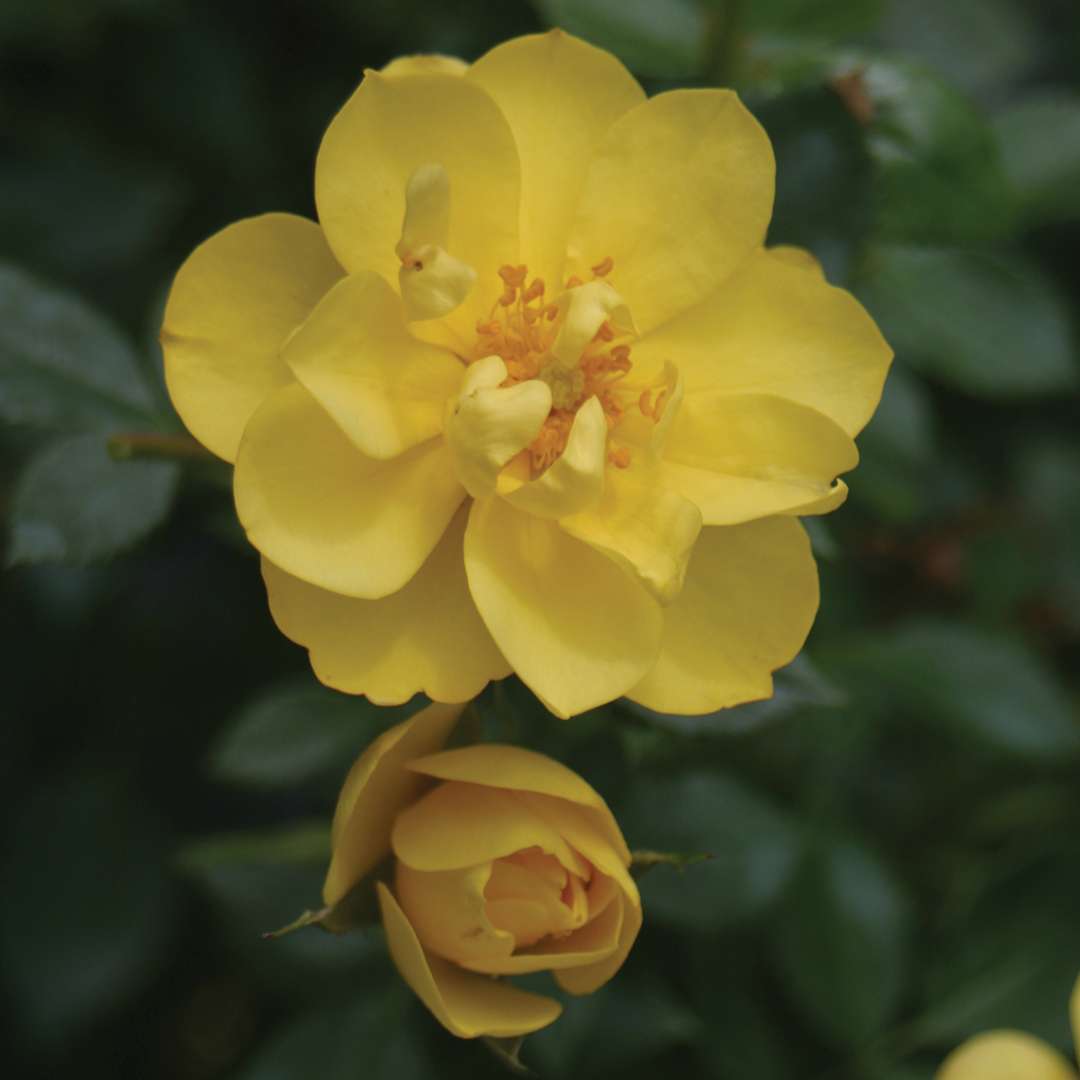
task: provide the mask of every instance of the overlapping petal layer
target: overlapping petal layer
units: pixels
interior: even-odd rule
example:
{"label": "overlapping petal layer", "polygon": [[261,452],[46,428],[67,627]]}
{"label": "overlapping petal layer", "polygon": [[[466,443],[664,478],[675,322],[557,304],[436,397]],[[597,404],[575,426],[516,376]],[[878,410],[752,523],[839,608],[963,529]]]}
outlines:
{"label": "overlapping petal layer", "polygon": [[622,965],[634,943],[642,925],[642,912],[640,906],[625,899],[622,904],[622,920],[615,949],[608,958],[583,966],[556,970],[553,975],[561,988],[567,992],[576,995],[592,993],[607,982]]}
{"label": "overlapping petal layer", "polygon": [[517,38],[491,50],[470,67],[466,78],[488,92],[509,121],[521,163],[521,244],[535,273],[552,285],[561,280],[568,236],[589,161],[608,128],[619,116],[646,99],[639,85],[614,56],[558,30],[549,33]]}
{"label": "overlapping petal layer", "polygon": [[675,420],[665,446],[662,473],[665,482],[698,505],[706,525],[730,525],[774,514],[799,510],[829,496],[836,476],[856,466],[859,457],[854,442],[838,425],[823,414],[785,398],[762,394],[731,394],[703,391],[688,395]]}
{"label": "overlapping petal layer", "polygon": [[559,860],[565,868],[581,877],[588,877],[588,869],[556,828],[540,817],[513,793],[485,786],[453,781],[439,786],[398,815],[392,834],[392,847],[398,859],[416,870],[439,871],[460,869],[491,861],[534,846]]}
{"label": "overlapping petal layer", "polygon": [[642,338],[634,352],[657,365],[667,360],[676,364],[685,379],[687,398],[701,392],[758,393],[782,396],[821,412],[854,437],[865,424],[878,403],[892,354],[872,319],[850,293],[827,284],[815,267],[795,264],[788,254],[758,249],[730,279],[681,316]]}
{"label": "overlapping petal layer", "polygon": [[468,302],[448,318],[467,340],[476,318],[485,312],[500,291],[492,270],[502,264],[517,262],[520,179],[517,146],[503,113],[484,90],[460,76],[440,74],[388,77],[371,71],[331,124],[324,137],[316,163],[315,188],[319,218],[331,248],[349,272],[374,271],[388,281],[396,281],[400,261],[395,251],[404,218],[406,185],[414,170],[429,164],[440,164],[450,177],[451,207],[448,252],[469,266],[489,272],[478,281]]}
{"label": "overlapping petal layer", "polygon": [[560,524],[566,532],[609,558],[624,569],[661,603],[669,603],[682,588],[688,559],[701,529],[702,515],[697,506],[677,492],[661,485],[654,470],[629,470],[625,472],[612,471],[607,478],[603,498],[598,505],[562,520]]}
{"label": "overlapping petal layer", "polygon": [[281,359],[365,456],[388,460],[441,433],[446,400],[460,387],[466,367],[447,350],[418,341],[407,331],[401,299],[378,274],[363,272],[344,279],[330,290],[284,348]]}
{"label": "overlapping petal layer", "polygon": [[459,1037],[472,1038],[480,1036],[509,1037],[529,1033],[552,1023],[561,1013],[562,1007],[553,999],[525,992],[503,982],[497,982],[484,975],[470,973],[443,959],[426,954],[416,934],[388,888],[380,882],[377,889],[390,951],[398,970],[428,1008],[447,1029]]}
{"label": "overlapping petal layer", "polygon": [[618,286],[643,336],[712,295],[763,241],[773,206],[775,163],[767,135],[733,92],[724,90],[676,90],[653,97],[620,116],[600,139],[586,175],[569,240],[570,269],[586,275],[590,266],[611,255],[618,270]]}
{"label": "overlapping petal layer", "polygon": [[492,863],[486,863],[443,871],[419,871],[398,860],[394,881],[394,891],[403,911],[428,951],[459,964],[473,963],[483,970],[499,967],[513,952],[515,945],[514,935],[494,926],[487,916],[485,890],[492,873]]}
{"label": "overlapping petal layer", "polygon": [[568,716],[621,695],[644,676],[655,660],[663,627],[661,608],[650,594],[610,559],[563,531],[556,523],[519,512],[497,497],[474,502],[465,536],[465,559],[470,591],[486,625],[514,670],[556,715]]}
{"label": "overlapping petal layer", "polygon": [[234,488],[238,515],[252,543],[274,564],[304,581],[349,597],[378,598],[398,591],[412,578],[439,541],[464,496],[443,442],[433,439],[386,463],[363,456],[304,387],[295,383],[276,391],[264,401],[246,428],[237,459]]}
{"label": "overlapping petal layer", "polygon": [[466,749],[444,751],[415,758],[407,764],[410,770],[441,780],[453,780],[523,792],[530,792],[564,800],[587,809],[595,819],[607,842],[626,864],[630,861],[630,853],[613,816],[601,796],[576,773],[551,758],[520,747],[490,743],[473,746]]}
{"label": "overlapping petal layer", "polygon": [[663,642],[655,665],[627,696],[657,711],[692,714],[703,713],[771,695],[771,672],[793,659],[804,642],[817,609],[819,593],[816,567],[805,532],[794,518],[772,517],[742,525],[704,528],[693,551],[683,590],[665,611]]}
{"label": "overlapping petal layer", "polygon": [[468,592],[462,547],[467,512],[462,508],[416,575],[398,591],[379,600],[356,599],[310,585],[264,560],[263,573],[273,617],[284,635],[309,649],[312,666],[322,683],[349,693],[364,693],[377,705],[402,704],[419,691],[440,702],[463,702],[475,697],[490,680],[506,677],[511,671],[483,623]]}
{"label": "overlapping petal layer", "polygon": [[461,707],[433,704],[380,735],[355,762],[345,781],[336,806],[331,833],[333,854],[323,889],[326,904],[335,904],[391,850],[391,826],[399,811],[414,801],[431,783],[422,775],[405,770],[404,765],[410,760],[441,748],[460,716]]}
{"label": "overlapping petal layer", "polygon": [[246,423],[267,394],[293,380],[278,352],[288,336],[344,272],[327,245],[321,229],[313,222],[290,214],[269,214],[235,223],[202,243],[181,267],[170,291],[161,333],[167,384],[173,404],[195,437],[218,456],[233,462]]}

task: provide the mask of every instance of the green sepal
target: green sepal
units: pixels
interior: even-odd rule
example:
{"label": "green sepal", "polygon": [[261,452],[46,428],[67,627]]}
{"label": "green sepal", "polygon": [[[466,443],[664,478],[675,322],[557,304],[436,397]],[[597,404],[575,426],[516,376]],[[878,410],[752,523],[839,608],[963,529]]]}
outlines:
{"label": "green sepal", "polygon": [[649,850],[636,850],[631,853],[632,857],[630,872],[635,878],[639,878],[655,867],[661,865],[669,865],[674,867],[680,872],[693,865],[714,858],[713,853],[707,852],[691,853],[661,852]]}

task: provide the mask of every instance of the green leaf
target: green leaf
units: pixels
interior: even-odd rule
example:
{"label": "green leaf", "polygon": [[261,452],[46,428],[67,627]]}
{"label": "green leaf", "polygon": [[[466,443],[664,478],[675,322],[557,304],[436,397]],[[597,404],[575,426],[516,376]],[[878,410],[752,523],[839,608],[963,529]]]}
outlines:
{"label": "green leaf", "polygon": [[753,916],[775,900],[788,882],[798,856],[800,837],[794,823],[768,800],[736,779],[717,772],[693,771],[670,777],[639,776],[618,816],[631,847],[709,853],[712,857],[678,873],[658,871],[642,878],[643,903],[650,918],[695,933],[724,927]]}
{"label": "green leaf", "polygon": [[[873,28],[880,16],[884,0],[837,0],[824,4],[817,0],[754,0],[742,6],[743,29],[749,34],[768,33],[780,33],[809,38],[841,38],[863,33]],[[731,0],[705,0],[709,5],[723,10],[731,5]]]}
{"label": "green leaf", "polygon": [[1001,236],[1009,230],[1012,205],[993,132],[984,116],[948,83],[925,69],[892,61],[872,60],[851,68],[870,104],[871,116],[867,129],[867,147],[877,166],[878,227],[882,236],[895,242],[966,243]]}
{"label": "green leaf", "polygon": [[[873,165],[867,153],[862,129],[854,122],[836,94],[824,86],[833,56],[816,51],[811,73],[805,73],[811,86],[762,103],[755,111],[773,143],[776,160],[776,202],[768,236],[769,244],[792,244],[808,248],[821,261],[831,282],[842,282],[849,278],[854,251],[864,243],[865,233],[871,222]],[[790,72],[769,76],[782,82],[794,78]]]}
{"label": "green leaf", "polygon": [[1063,219],[1075,220],[1080,217],[1080,93],[1070,89],[1042,90],[1015,101],[996,114],[992,123],[1000,144],[1007,177],[1012,187],[1026,221],[1034,224]]}
{"label": "green leaf", "polygon": [[1006,875],[1001,875],[971,903],[949,904],[938,928],[938,947],[931,952],[923,973],[927,1008],[912,1024],[911,1037],[913,1044],[948,1048],[981,1031],[1004,1027],[1026,1031],[1063,1048],[1070,1040],[1067,1001],[1076,979],[1080,952],[1080,929],[1075,916],[1080,899],[1080,860],[1073,830],[1058,816],[1058,828],[1042,832],[1047,839],[1056,833],[1061,839],[1055,849],[1039,859],[1024,858]]}
{"label": "green leaf", "polygon": [[100,315],[74,296],[50,286],[11,265],[0,264],[0,418],[9,422],[68,429],[110,430],[119,426],[152,424],[153,399],[128,342]]}
{"label": "green leaf", "polygon": [[807,855],[789,889],[771,932],[774,965],[791,999],[824,1036],[839,1044],[858,1045],[878,1034],[895,1014],[905,983],[911,924],[910,904],[899,883],[874,854],[851,842],[836,841],[818,846]]}
{"label": "green leaf", "polygon": [[852,500],[869,506],[875,513],[891,521],[908,521],[924,511],[928,495],[927,474],[932,467],[936,448],[932,403],[926,385],[901,366],[894,365],[886,382],[882,399],[869,424],[859,438],[860,464],[850,481]]}
{"label": "green leaf", "polygon": [[330,849],[329,825],[324,821],[317,819],[274,830],[239,832],[210,836],[188,844],[177,853],[178,865],[186,871],[205,878],[219,868],[245,864],[288,864],[313,862],[324,863],[329,859]]}
{"label": "green leaf", "polygon": [[1000,98],[1003,88],[1023,76],[1039,53],[1038,35],[1031,12],[1034,6],[1010,0],[920,0],[887,0],[885,15],[875,41],[891,53],[899,54],[928,65],[966,93],[981,98]]}
{"label": "green leaf", "polygon": [[865,692],[884,699],[911,718],[948,722],[967,737],[999,751],[1037,760],[1054,761],[1080,752],[1080,726],[1065,693],[1043,661],[1021,643],[960,623],[920,618],[866,643],[849,647],[843,666],[864,684]]}
{"label": "green leaf", "polygon": [[1030,441],[1015,460],[1015,481],[1021,502],[1019,514],[1037,543],[1038,559],[1030,560],[1044,576],[1047,603],[1056,618],[1080,635],[1080,547],[1075,540],[1080,534],[1080,487],[1075,480],[1080,473],[1080,447],[1067,437],[1049,437]]}
{"label": "green leaf", "polygon": [[6,886],[0,906],[0,959],[11,1008],[24,1028],[50,1052],[140,992],[160,972],[178,912],[165,860],[167,845],[159,826],[122,784],[106,776],[78,773],[39,783],[19,810],[9,832],[10,844],[2,871]]}
{"label": "green leaf", "polygon": [[706,1023],[707,1037],[699,1040],[697,1048],[705,1068],[693,1074],[725,1080],[788,1080],[809,1072],[803,1060],[801,1072],[795,1068],[792,1052],[801,1053],[801,1044],[791,1037],[790,1019],[777,1008],[776,993],[762,964],[762,946],[758,935],[739,934],[735,941],[732,935],[694,940],[678,975],[691,1003]]}
{"label": "green leaf", "polygon": [[50,444],[29,462],[17,481],[10,512],[11,537],[7,557],[8,565],[42,562],[85,564],[124,551],[146,536],[169,513],[177,487],[178,467],[168,462],[115,462],[109,457],[103,435],[83,434]]}
{"label": "green leaf", "polygon": [[9,161],[0,176],[0,233],[4,238],[4,248],[17,261],[25,261],[44,272],[93,283],[110,274],[129,273],[133,281],[158,259],[162,239],[170,234],[189,194],[183,179],[167,170],[162,155],[123,155],[97,141],[88,131],[44,130],[37,124],[29,126],[18,156]]}
{"label": "green leaf", "polygon": [[394,972],[384,970],[385,986],[374,984],[361,1000],[350,999],[343,1003],[330,1002],[308,1012],[276,1031],[236,1075],[236,1080],[344,1080],[385,1080],[432,1075],[431,1064],[422,1050],[421,1031],[411,1021],[418,1011]]}
{"label": "green leaf", "polygon": [[972,395],[996,398],[1031,396],[1069,389],[1077,385],[1068,313],[1054,285],[1030,264],[1016,257],[984,256],[968,252],[883,245],[872,252],[866,265],[867,279],[859,292],[902,362],[908,362],[936,378]]}
{"label": "green leaf", "polygon": [[[330,857],[329,822],[320,819],[279,828],[216,835],[189,842],[175,854],[177,867],[195,880],[216,903],[227,926],[245,940],[256,942],[262,934],[289,923],[298,911],[318,907],[323,876]],[[316,931],[293,935],[274,946],[287,947],[294,941],[318,935]]]}
{"label": "green leaf", "polygon": [[288,994],[305,997],[321,989],[320,980],[330,976],[353,980],[356,970],[384,954],[380,938],[361,932],[340,937],[313,926],[272,941],[264,940],[263,935],[294,920],[298,912],[318,908],[330,851],[329,820],[322,818],[273,829],[229,833],[195,840],[176,852],[176,865],[195,882],[212,903],[232,943],[264,980]]}
{"label": "green leaf", "polygon": [[559,27],[613,53],[639,75],[672,78],[689,77],[700,73],[704,66],[705,21],[700,6],[693,0],[667,0],[663,5],[650,0],[534,0],[539,13],[550,25]]}
{"label": "green leaf", "polygon": [[633,959],[600,993],[570,1000],[559,1022],[527,1038],[523,1058],[543,1077],[596,1076],[638,1075],[635,1068],[674,1047],[691,1045],[700,1039],[703,1029],[702,1020],[675,995],[671,986],[656,973],[633,963]]}
{"label": "green leaf", "polygon": [[211,771],[217,778],[240,785],[258,788],[293,788],[306,783],[331,779],[340,780],[353,761],[377,733],[412,714],[419,706],[415,703],[392,708],[380,708],[360,698],[339,693],[310,680],[274,686],[245,707],[229,723],[211,749],[209,762]]}

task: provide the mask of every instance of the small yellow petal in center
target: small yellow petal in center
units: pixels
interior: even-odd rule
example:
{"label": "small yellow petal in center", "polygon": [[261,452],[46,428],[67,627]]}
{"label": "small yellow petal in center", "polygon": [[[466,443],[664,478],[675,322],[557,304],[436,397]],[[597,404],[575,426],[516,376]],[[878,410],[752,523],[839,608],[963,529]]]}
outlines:
{"label": "small yellow petal in center", "polygon": [[405,196],[406,205],[401,237],[395,249],[400,261],[399,286],[410,322],[440,318],[457,308],[469,294],[476,279],[476,273],[470,266],[449,254],[446,249],[449,240],[451,203],[450,180],[445,168],[439,164],[426,164],[416,169],[407,181]]}

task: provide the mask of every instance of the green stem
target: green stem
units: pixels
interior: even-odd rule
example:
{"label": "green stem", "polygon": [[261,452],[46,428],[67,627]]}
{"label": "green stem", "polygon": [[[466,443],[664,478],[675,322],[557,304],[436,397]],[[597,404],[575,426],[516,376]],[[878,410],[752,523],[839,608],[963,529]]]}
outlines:
{"label": "green stem", "polygon": [[150,432],[126,432],[112,435],[107,440],[107,451],[115,461],[145,460],[185,460],[192,461],[213,460],[213,455],[194,439],[187,435],[173,435]]}
{"label": "green stem", "polygon": [[743,39],[740,31],[743,0],[726,0],[726,2],[715,7],[709,17],[706,71],[711,81],[717,85],[730,86],[737,84],[741,75],[743,44]]}

